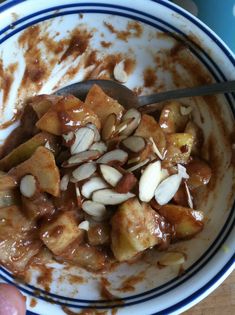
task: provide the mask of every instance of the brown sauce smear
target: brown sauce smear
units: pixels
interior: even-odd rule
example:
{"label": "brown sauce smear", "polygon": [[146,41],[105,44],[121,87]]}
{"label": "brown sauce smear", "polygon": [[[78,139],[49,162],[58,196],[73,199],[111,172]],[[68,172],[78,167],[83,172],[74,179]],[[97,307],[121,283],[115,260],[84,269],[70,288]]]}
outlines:
{"label": "brown sauce smear", "polygon": [[82,284],[87,282],[85,278],[84,280],[84,277],[76,275],[69,275],[68,279],[71,285],[72,284]]}
{"label": "brown sauce smear", "polygon": [[98,311],[94,309],[85,309],[79,312],[74,312],[72,311],[68,308],[65,306],[63,306],[61,307],[64,312],[68,315],[108,315],[108,311]]}
{"label": "brown sauce smear", "polygon": [[17,121],[18,121],[21,115],[21,112],[19,111],[17,111],[11,119],[11,120],[5,122],[0,125],[0,130],[6,129],[7,128],[13,124]]}
{"label": "brown sauce smear", "polygon": [[33,298],[31,298],[30,305],[30,307],[34,308],[37,304],[37,300]]}
{"label": "brown sauce smear", "polygon": [[129,38],[138,38],[142,35],[143,31],[142,27],[138,22],[132,21],[130,22],[128,22],[126,30],[118,31],[120,30],[115,29],[113,25],[107,22],[104,22],[104,26],[112,33],[116,35],[116,39],[117,38],[123,41],[127,42]]}
{"label": "brown sauce smear", "polygon": [[[0,59],[0,89],[3,90],[3,105],[7,102],[9,95],[10,90],[14,80],[14,76],[16,71],[18,67],[18,63],[13,63],[9,65],[5,68],[3,65],[3,61],[4,60]],[[4,110],[4,105],[1,109],[2,113]],[[3,129],[2,127],[1,129]]]}
{"label": "brown sauce smear", "polygon": [[92,37],[92,33],[91,33],[86,30],[77,28],[72,32],[68,47],[62,56],[60,62],[64,61],[66,59],[70,56],[73,56],[74,59],[83,54],[86,50],[88,48],[89,42]]}
{"label": "brown sauce smear", "polygon": [[105,48],[108,48],[113,45],[112,44],[111,42],[101,41],[101,46]]}
{"label": "brown sauce smear", "polygon": [[46,291],[50,292],[50,286],[52,282],[52,280],[53,268],[49,267],[47,267],[44,265],[37,265],[37,268],[40,270],[41,274],[37,279],[37,283],[43,287]]}
{"label": "brown sauce smear", "polygon": [[122,282],[121,287],[117,290],[123,292],[127,292],[134,291],[135,289],[135,285],[144,280],[145,276],[145,272],[143,271],[138,274],[134,276],[129,277]]}
{"label": "brown sauce smear", "polygon": [[157,79],[156,70],[152,68],[149,67],[144,70],[144,86],[147,87],[153,87],[156,83]]}

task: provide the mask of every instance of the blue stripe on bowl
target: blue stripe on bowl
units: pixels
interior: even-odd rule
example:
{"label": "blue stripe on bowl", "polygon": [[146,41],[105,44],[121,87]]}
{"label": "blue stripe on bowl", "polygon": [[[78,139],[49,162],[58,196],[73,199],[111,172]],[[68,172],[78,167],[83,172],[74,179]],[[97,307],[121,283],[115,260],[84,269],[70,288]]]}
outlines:
{"label": "blue stripe on bowl", "polygon": [[[77,10],[66,12],[62,12],[31,21],[31,22],[16,30],[16,29],[9,34],[3,39],[5,40],[26,27],[55,16],[77,13],[81,12],[88,13],[104,13],[120,15],[130,18],[133,18],[158,28],[164,31],[170,31],[156,23],[151,22],[145,19],[134,16],[129,14],[125,14],[122,12],[116,12],[105,10]],[[202,266],[198,267],[193,273],[186,277],[175,285],[176,286],[184,282],[191,277],[211,259],[217,252],[221,244],[224,242],[233,226],[233,223],[232,223],[229,230],[225,235],[223,239],[218,244],[218,241],[224,233],[223,228],[214,243],[211,246],[204,254],[194,265],[189,268],[185,274],[187,274],[197,265],[213,250],[213,253],[207,259]],[[140,14],[146,17],[150,18],[163,24],[174,31],[186,37],[181,31],[170,25],[161,20],[133,9],[127,9],[123,7],[112,5],[105,5],[99,4],[98,7],[102,6],[116,8],[121,9]],[[167,286],[174,283],[178,279],[174,279],[159,287],[149,291],[134,296],[128,297],[122,300],[129,300],[144,296],[151,293],[155,293],[161,289],[163,289]],[[81,300],[61,297],[57,295],[49,293],[43,290],[40,290],[42,293],[55,298],[61,298],[67,301],[80,302],[89,303],[89,308],[91,303],[102,303],[105,301],[97,301]],[[181,10],[170,5],[170,8],[179,13],[190,20],[199,27],[205,31],[203,28],[203,24],[199,23],[187,14],[182,14]],[[167,290],[161,292],[160,294],[156,294],[147,298],[125,304],[124,306],[136,304],[156,297],[169,291],[172,287]],[[220,74],[220,77],[225,78],[222,72],[217,65],[213,63],[209,56],[206,57],[213,65]],[[208,69],[208,64],[201,55],[196,52],[195,49],[191,48],[197,56],[205,65]],[[233,56],[228,52],[223,44],[219,42],[220,47],[229,58]],[[225,268],[224,272],[230,268],[233,263],[232,261],[229,261],[224,268]],[[13,2],[16,4],[24,1],[15,0],[5,4],[10,6]],[[94,6],[94,4],[89,3],[87,4],[78,4],[75,6]],[[211,72],[218,81],[219,78],[214,72],[210,66],[209,67]],[[27,285],[25,286],[34,290],[39,290],[31,285]],[[69,304],[70,306],[81,307],[88,307],[87,306]],[[166,5],[166,3],[162,1],[155,1],[153,0],[151,1]],[[206,34],[212,38],[213,34],[208,31],[207,30]],[[40,15],[42,11],[33,14],[33,17]],[[11,274],[7,272],[1,268],[4,273],[11,277]],[[228,98],[231,107],[234,111],[230,98]],[[230,221],[230,217],[229,217],[225,225],[229,226],[228,223]],[[22,289],[31,295],[33,294],[28,290]],[[66,9],[67,8],[71,7],[75,5],[66,5]],[[103,308],[103,306],[97,307],[97,304],[94,308]],[[216,251],[212,246],[216,244]],[[206,53],[202,51],[201,52],[205,57]],[[0,13],[3,9],[3,7],[0,7]],[[47,11],[55,10],[55,7]],[[11,282],[6,278],[4,277],[7,282]],[[28,17],[23,19],[25,21],[30,17]],[[235,60],[232,59],[233,64],[235,64]],[[46,298],[40,297],[44,300],[48,300]],[[199,296],[203,293],[200,291]],[[232,218],[232,210],[230,215]],[[218,41],[215,37],[217,43],[218,45]]]}

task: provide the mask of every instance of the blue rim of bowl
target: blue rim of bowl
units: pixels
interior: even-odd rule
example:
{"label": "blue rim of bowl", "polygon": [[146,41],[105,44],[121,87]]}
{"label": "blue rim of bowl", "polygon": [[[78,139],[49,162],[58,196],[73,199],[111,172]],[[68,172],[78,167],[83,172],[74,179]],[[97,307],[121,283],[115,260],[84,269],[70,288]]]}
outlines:
{"label": "blue rim of bowl", "polygon": [[[159,29],[159,25],[156,27],[156,23],[152,24],[147,21],[143,19],[142,20],[136,17],[129,14],[125,14],[106,10],[99,10],[84,10],[69,12],[67,11],[63,14],[54,14],[49,17],[43,18],[39,20],[41,21],[53,17],[59,16],[61,15],[77,13],[81,12],[86,13],[101,13],[121,15],[129,18],[133,18],[140,21],[151,25]],[[123,9],[129,12],[136,13],[141,15],[150,16],[154,20],[159,20],[162,24],[166,24],[165,22],[152,16],[145,14],[136,10],[120,6],[103,4],[85,3],[87,4],[82,4],[78,4],[75,6],[99,6],[112,8]],[[187,18],[189,16],[191,21],[205,31],[202,24],[196,20],[197,23],[194,23],[195,19],[191,17],[191,16],[172,5],[163,1],[152,0],[152,1],[166,6]],[[0,12],[22,2],[25,2],[25,0],[14,0],[0,6]],[[216,44],[220,44],[220,48],[223,47],[223,51],[232,62],[235,66],[235,61],[232,56],[232,55],[223,44],[216,37]],[[148,294],[168,285],[170,284],[168,283],[162,286],[143,293],[126,298],[122,299],[124,301],[130,299],[132,299]],[[215,282],[210,285],[211,286],[228,270],[234,262],[234,258],[227,263],[223,269],[223,273],[217,273],[220,274],[219,278],[215,277],[213,278]],[[190,270],[196,265],[198,264],[199,260],[204,258],[213,246],[220,238],[223,233],[221,228],[221,233],[217,237],[213,244],[210,247],[196,263],[188,269]],[[90,303],[103,303],[108,301],[81,300],[61,297],[68,301],[76,301]],[[215,252],[208,258],[204,265],[216,254],[221,245],[225,240],[229,234],[230,230],[229,230]],[[126,306],[143,302],[147,300],[152,299],[156,297],[156,294],[146,299],[124,304],[123,306]],[[51,7],[49,11],[54,11],[66,7],[68,9],[69,5],[64,6],[57,6],[52,8]],[[185,34],[174,27],[167,23],[167,26],[171,28],[175,31],[185,36]],[[39,290],[48,296],[52,296],[59,299],[59,295],[50,294],[43,290]],[[40,14],[48,12],[47,10],[43,10],[29,16],[34,17]],[[21,30],[14,29],[11,34],[8,34],[5,40]],[[231,104],[230,98],[227,94],[226,97],[230,104],[230,106],[234,113],[234,108]],[[197,56],[205,65],[208,69],[208,66],[205,62],[200,56],[201,55],[196,54]],[[215,65],[221,77],[225,78],[221,70]],[[211,68],[209,70],[217,80],[219,80],[217,76]],[[214,35],[209,32],[206,27],[206,32],[208,36],[213,37]],[[79,307],[83,308],[88,306],[75,305],[71,305],[74,307]],[[40,22],[36,20],[30,22],[30,25]],[[10,276],[12,275],[3,269],[0,269]],[[94,308],[104,308],[104,306],[97,307],[97,304]],[[18,21],[18,23],[14,23],[14,27],[15,25],[22,23]],[[37,288],[30,286],[27,287],[32,288],[38,290]],[[68,303],[60,303],[65,305],[69,306]],[[23,29],[29,26],[29,25],[24,25]],[[191,278],[197,271],[190,275]],[[9,31],[12,27],[12,23],[9,27]],[[167,30],[160,27],[163,31],[167,31]],[[200,296],[204,291],[197,294]],[[174,279],[170,282],[175,282],[176,279]],[[39,297],[44,300],[48,300],[45,298]],[[32,295],[31,291],[27,293]],[[229,221],[230,216],[225,224]],[[208,60],[211,57],[207,56]],[[231,230],[232,230],[233,225],[231,225]],[[10,280],[4,279],[8,282]],[[193,301],[196,297],[192,298]],[[120,307],[120,304],[116,305]],[[112,307],[116,307],[113,304]],[[75,5],[73,3],[73,8]],[[186,278],[184,281],[188,280]],[[177,286],[180,284],[178,282]],[[24,292],[25,290],[21,288]],[[160,294],[167,293],[164,292]],[[193,296],[197,293],[195,292]],[[172,287],[169,289],[172,290]],[[179,307],[182,308],[182,305]],[[202,51],[204,54],[206,53]]]}

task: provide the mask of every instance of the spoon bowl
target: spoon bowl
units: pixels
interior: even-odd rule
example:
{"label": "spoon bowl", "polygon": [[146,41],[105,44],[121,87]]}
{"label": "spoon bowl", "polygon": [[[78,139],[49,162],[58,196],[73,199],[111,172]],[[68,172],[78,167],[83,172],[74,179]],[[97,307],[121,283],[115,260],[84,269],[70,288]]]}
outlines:
{"label": "spoon bowl", "polygon": [[56,95],[62,95],[71,94],[77,97],[82,100],[84,100],[88,92],[95,83],[100,86],[106,94],[115,99],[127,109],[132,108],[139,108],[140,111],[145,112],[153,112],[159,109],[159,103],[165,101],[187,97],[200,96],[222,93],[232,92],[235,91],[235,80],[216,83],[206,85],[187,88],[179,89],[158,93],[148,95],[138,96],[131,90],[125,86],[115,81],[109,80],[86,80],[69,85],[62,88],[55,92]]}

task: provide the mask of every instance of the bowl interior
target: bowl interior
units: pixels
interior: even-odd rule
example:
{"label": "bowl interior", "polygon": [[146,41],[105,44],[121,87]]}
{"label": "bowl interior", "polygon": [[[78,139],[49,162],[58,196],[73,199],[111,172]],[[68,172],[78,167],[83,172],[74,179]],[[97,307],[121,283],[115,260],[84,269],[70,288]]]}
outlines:
{"label": "bowl interior", "polygon": [[[13,117],[15,110],[22,107],[25,99],[35,94],[50,94],[59,88],[78,81],[91,78],[111,78],[115,63],[121,60],[125,60],[128,77],[127,86],[140,94],[163,91],[174,88],[205,84],[223,79],[214,62],[217,59],[225,60],[221,67],[223,76],[229,79],[228,59],[217,46],[212,55],[207,55],[212,46],[205,33],[196,31],[197,36],[190,36],[190,27],[189,22],[183,26],[179,16],[172,15],[170,25],[165,22],[169,19],[170,9],[160,4],[149,2],[149,7],[153,6],[153,18],[136,13],[116,7],[97,7],[91,11],[80,6],[55,9],[51,9],[46,13],[36,15],[8,30],[0,35],[1,42],[0,53],[1,59],[0,72],[3,79],[10,83],[0,91],[1,102],[1,122],[6,124]],[[205,138],[202,157],[210,161],[213,171],[212,181],[208,186],[200,190],[194,201],[195,208],[206,213],[206,222],[204,230],[192,240],[177,243],[171,246],[172,250],[186,253],[187,259],[183,267],[186,275],[192,273],[195,267],[201,263],[231,220],[231,209],[234,199],[234,165],[230,162],[232,153],[230,136],[234,130],[234,120],[232,110],[235,101],[230,97],[216,96],[181,99],[182,103],[192,105],[194,118],[203,130]],[[79,268],[68,267],[52,262],[42,268],[38,267],[32,268],[27,272],[27,281],[31,286],[21,285],[33,297],[33,290],[39,290],[42,298],[47,296],[58,304],[69,303],[75,307],[82,305],[93,305],[104,298],[100,295],[100,280],[105,277],[111,284],[109,288],[114,297],[123,299],[124,303],[144,298],[146,294],[162,294],[171,290],[181,279],[179,266],[175,266],[159,269],[157,262],[162,253],[152,248],[141,261],[130,264],[123,263],[105,274],[93,274]],[[40,11],[40,5],[33,10],[25,4],[17,11],[13,24],[29,13]],[[0,138],[2,142],[18,122],[0,130]],[[38,282],[38,275],[46,272],[52,276],[53,281]],[[40,312],[44,308],[41,300],[34,310]],[[11,275],[2,269],[3,276],[11,281]],[[188,37],[182,35],[182,26]],[[49,286],[50,292],[49,296],[45,291]],[[75,40],[78,46],[71,46]],[[109,305],[105,301],[102,306]],[[117,301],[111,305],[119,305]],[[54,309],[56,305],[50,307]]]}

